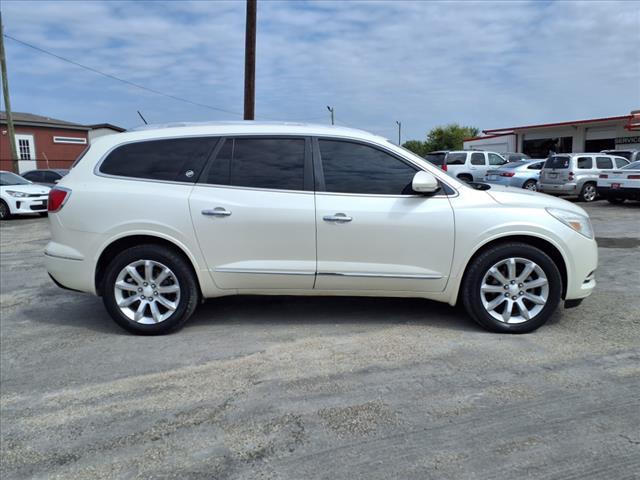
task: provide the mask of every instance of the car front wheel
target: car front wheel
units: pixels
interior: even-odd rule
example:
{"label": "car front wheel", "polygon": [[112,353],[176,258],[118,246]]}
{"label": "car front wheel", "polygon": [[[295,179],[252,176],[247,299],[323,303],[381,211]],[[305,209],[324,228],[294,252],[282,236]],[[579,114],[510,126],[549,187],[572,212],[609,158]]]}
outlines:
{"label": "car front wheel", "polygon": [[462,299],[467,312],[475,321],[488,330],[504,333],[528,333],[542,326],[556,309],[561,299],[562,281],[558,267],[548,255],[539,249],[527,244],[519,243],[507,243],[494,246],[482,253],[471,262],[462,285]]}
{"label": "car front wheel", "polygon": [[103,290],[103,300],[106,308],[116,323],[125,329],[136,334],[149,335],[165,334],[180,328],[194,312],[200,297],[195,276],[187,262],[181,255],[166,247],[150,244],[129,248],[115,257],[106,269]]}
{"label": "car front wheel", "polygon": [[7,220],[11,218],[11,213],[9,208],[7,204],[2,200],[0,200],[0,220]]}
{"label": "car front wheel", "polygon": [[583,186],[579,195],[579,201],[590,202],[596,200],[597,194],[596,185],[592,183],[585,183]]}

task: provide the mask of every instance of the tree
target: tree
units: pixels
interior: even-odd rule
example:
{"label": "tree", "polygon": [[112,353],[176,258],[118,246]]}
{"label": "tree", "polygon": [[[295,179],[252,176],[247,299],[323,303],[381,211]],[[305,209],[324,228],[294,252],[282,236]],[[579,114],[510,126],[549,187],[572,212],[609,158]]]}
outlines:
{"label": "tree", "polygon": [[403,144],[404,147],[421,156],[423,156],[429,152],[439,150],[459,150],[463,148],[463,142],[465,138],[474,137],[479,135],[479,129],[475,127],[463,126],[456,124],[450,124],[443,126],[437,126],[428,132],[426,141],[414,140],[409,140]]}

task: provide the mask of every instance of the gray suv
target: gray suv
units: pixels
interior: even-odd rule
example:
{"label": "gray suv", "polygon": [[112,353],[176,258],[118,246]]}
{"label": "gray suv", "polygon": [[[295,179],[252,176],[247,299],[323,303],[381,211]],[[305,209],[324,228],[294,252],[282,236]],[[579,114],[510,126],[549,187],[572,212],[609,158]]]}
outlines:
{"label": "gray suv", "polygon": [[549,194],[556,195],[578,196],[579,200],[588,202],[594,201],[597,196],[596,186],[599,175],[603,170],[610,170],[616,168],[620,168],[630,162],[624,158],[600,153],[596,154],[588,153],[570,153],[566,154],[557,154],[550,157],[545,163],[540,175],[538,191]]}

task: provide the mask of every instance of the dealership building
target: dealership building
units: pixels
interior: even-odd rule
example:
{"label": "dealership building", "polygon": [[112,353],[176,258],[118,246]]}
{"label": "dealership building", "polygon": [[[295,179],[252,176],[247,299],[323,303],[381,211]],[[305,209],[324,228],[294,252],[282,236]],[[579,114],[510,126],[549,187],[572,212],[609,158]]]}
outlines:
{"label": "dealership building", "polygon": [[534,158],[546,158],[551,151],[558,153],[581,152],[597,152],[614,149],[626,150],[631,149],[640,149],[640,110],[636,110],[627,115],[543,124],[483,130],[483,136],[468,139],[464,141],[464,149],[492,150],[498,152],[522,152]]}

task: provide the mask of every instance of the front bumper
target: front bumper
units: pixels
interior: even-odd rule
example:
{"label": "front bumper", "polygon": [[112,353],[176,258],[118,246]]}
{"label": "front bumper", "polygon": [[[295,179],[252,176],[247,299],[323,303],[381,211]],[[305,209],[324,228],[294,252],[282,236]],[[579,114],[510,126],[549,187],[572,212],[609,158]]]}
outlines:
{"label": "front bumper", "polygon": [[7,203],[11,212],[11,214],[16,215],[33,214],[47,211],[48,201],[48,195],[42,195],[44,196],[32,197],[9,197]]}
{"label": "front bumper", "polygon": [[579,191],[576,183],[550,184],[552,183],[538,183],[538,191],[548,194],[553,195],[578,195]]}
{"label": "front bumper", "polygon": [[625,199],[640,200],[640,188],[626,188],[622,187],[620,188],[614,189],[610,187],[600,187],[600,185],[597,189],[597,193],[602,196],[606,198],[618,198]]}

